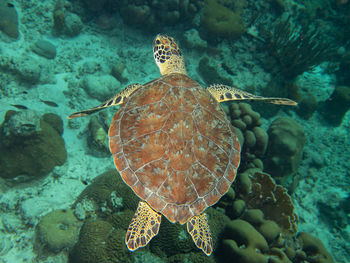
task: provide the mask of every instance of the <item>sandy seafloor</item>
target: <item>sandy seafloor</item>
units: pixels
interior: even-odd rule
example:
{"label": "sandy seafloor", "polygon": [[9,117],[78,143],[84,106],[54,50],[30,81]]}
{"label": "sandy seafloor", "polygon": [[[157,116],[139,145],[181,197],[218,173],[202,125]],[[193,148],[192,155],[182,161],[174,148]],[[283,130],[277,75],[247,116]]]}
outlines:
{"label": "sandy seafloor", "polygon": [[[48,176],[26,183],[17,184],[8,189],[4,186],[5,182],[0,181],[0,263],[35,262],[36,255],[33,251],[34,229],[40,218],[48,212],[59,208],[69,208],[75,199],[86,186],[82,181],[90,182],[93,178],[110,168],[114,167],[112,157],[100,158],[87,154],[86,133],[88,118],[77,119],[75,129],[69,128],[66,118],[70,113],[96,105],[100,102],[90,97],[83,91],[79,91],[81,78],[85,75],[84,68],[97,68],[95,75],[109,75],[111,65],[119,61],[126,64],[129,81],[144,83],[159,76],[158,69],[153,61],[151,48],[153,37],[140,31],[126,29],[121,21],[117,19],[115,26],[112,30],[106,31],[100,30],[93,24],[84,27],[80,35],[74,38],[54,37],[51,33],[52,24],[51,17],[54,1],[36,1],[35,6],[24,0],[14,1],[20,16],[20,38],[16,41],[10,42],[4,35],[0,36],[0,56],[12,56],[18,61],[28,61],[42,66],[42,75],[39,84],[31,86],[23,85],[17,81],[6,87],[7,94],[1,96],[0,113],[2,123],[5,112],[11,109],[16,110],[10,104],[20,104],[36,110],[40,114],[52,112],[60,116],[64,121],[64,138],[68,155],[66,163],[61,167],[57,167]],[[306,134],[307,142],[304,151],[306,155],[299,169],[300,182],[292,197],[300,219],[298,231],[306,231],[321,239],[338,262],[350,262],[349,253],[345,250],[350,241],[350,226],[341,230],[331,226],[319,213],[317,203],[321,201],[335,207],[349,192],[350,180],[349,145],[350,115],[348,114],[340,127],[330,128],[317,113],[307,121],[300,118],[292,111],[281,112],[272,119],[263,121],[265,129],[277,116],[288,115],[301,124]],[[237,44],[237,54],[232,54],[224,42],[220,47],[231,54],[227,56],[238,75],[233,78],[238,87],[243,87],[253,83],[258,87],[266,84],[271,77],[252,61],[251,53],[255,46],[243,36]],[[299,80],[299,84],[314,92],[319,100],[327,98],[334,88],[335,78],[324,73],[321,66],[314,71],[304,74]],[[30,51],[30,46],[40,39],[50,40],[57,48],[57,57],[53,60],[44,59]],[[189,75],[203,83],[196,70],[202,52],[184,49]],[[47,259],[42,262],[67,262],[66,254],[62,253]],[[50,107],[38,99],[57,102],[58,107]],[[319,169],[309,167],[312,162],[324,163]],[[70,89],[75,91],[71,97],[63,94]],[[178,36],[182,32],[172,32],[168,30],[164,32]],[[108,111],[111,118],[115,109]],[[111,90],[111,95],[117,92]]]}

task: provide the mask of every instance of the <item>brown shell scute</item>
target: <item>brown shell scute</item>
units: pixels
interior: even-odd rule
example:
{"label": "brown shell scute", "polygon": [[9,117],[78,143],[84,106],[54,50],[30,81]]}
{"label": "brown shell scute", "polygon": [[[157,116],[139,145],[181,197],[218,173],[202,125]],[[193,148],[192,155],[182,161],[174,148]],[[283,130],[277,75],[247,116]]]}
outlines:
{"label": "brown shell scute", "polygon": [[192,216],[201,214],[208,206],[215,204],[229,188],[235,177],[240,158],[240,147],[237,139],[224,112],[211,95],[190,78],[180,74],[170,74],[146,84],[131,95],[114,116],[109,132],[110,140],[110,148],[114,158],[115,164],[123,179],[141,199],[145,200],[155,210],[163,214],[172,222],[186,223]]}

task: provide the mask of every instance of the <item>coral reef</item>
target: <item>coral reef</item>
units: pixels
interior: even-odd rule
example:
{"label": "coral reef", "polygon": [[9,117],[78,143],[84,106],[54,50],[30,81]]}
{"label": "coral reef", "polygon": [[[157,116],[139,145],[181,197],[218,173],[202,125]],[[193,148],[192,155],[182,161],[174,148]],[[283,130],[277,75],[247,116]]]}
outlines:
{"label": "coral reef", "polygon": [[[157,255],[163,257],[171,257],[177,255],[177,258],[182,258],[182,263],[188,256],[184,253],[194,252],[198,252],[197,248],[193,242],[192,239],[188,233],[185,225],[175,224],[170,223],[167,219],[163,217],[159,232],[159,234],[154,238],[150,244],[151,251]],[[221,237],[222,237],[225,226],[229,221],[229,219],[226,215],[219,211],[211,207],[206,210],[209,221],[210,229],[212,234],[214,245],[214,251],[219,246]]]}
{"label": "coral reef", "polygon": [[[267,256],[261,253],[264,252],[268,249],[268,244],[264,238],[254,227],[244,220],[236,219],[227,224],[224,232],[225,234],[223,242],[223,250],[226,251],[226,256],[230,258],[234,258],[238,260],[238,262],[267,262]],[[233,237],[235,239],[229,239]]]}
{"label": "coral reef", "polygon": [[207,0],[203,12],[201,16],[201,27],[208,37],[206,38],[215,38],[219,37],[228,38],[237,38],[241,36],[245,31],[245,27],[241,18],[241,10],[239,9],[234,11],[228,8],[221,4],[216,0]]}
{"label": "coral reef", "polygon": [[74,246],[78,239],[79,232],[81,224],[77,218],[74,215],[72,210],[68,209],[69,210],[55,210],[43,216],[37,226],[37,235],[38,239],[42,246],[53,252],[58,252],[64,250],[69,250]]}
{"label": "coral reef", "polygon": [[[276,184],[272,178],[267,174],[262,172],[258,169],[249,169],[242,173],[238,174],[237,182],[234,184],[235,194],[231,196],[231,204],[226,200],[225,204],[227,213],[238,208],[238,210],[228,215],[234,220],[226,224],[218,254],[223,261],[228,262],[233,258],[240,263],[263,262],[273,262],[277,263],[288,262],[320,262],[333,262],[332,258],[319,240],[308,234],[300,233],[296,236],[297,230],[297,216],[294,211],[294,206],[285,188]],[[234,207],[233,203],[240,201],[244,207]]]}
{"label": "coral reef", "polygon": [[202,4],[200,0],[180,1],[176,0],[164,1],[136,0],[129,1],[123,0],[120,1],[106,0],[101,1],[83,0],[84,6],[91,12],[98,14],[103,13],[107,10],[114,12],[118,10],[125,23],[131,26],[140,27],[143,29],[147,29],[151,31],[159,31],[165,26],[174,25],[183,21],[191,22],[195,16],[199,11]]}
{"label": "coral reef", "polygon": [[326,121],[330,124],[334,126],[339,126],[342,122],[343,118],[350,108],[350,87],[346,86],[337,86],[331,96],[325,101],[320,103],[320,106],[318,110],[322,115]]}
{"label": "coral reef", "polygon": [[17,11],[14,5],[11,3],[7,1],[0,1],[0,30],[4,32],[7,35],[12,38],[18,38],[19,34],[18,27],[18,16]]}
{"label": "coral reef", "polygon": [[301,247],[304,253],[302,256],[303,257],[305,256],[304,260],[308,262],[330,263],[334,262],[333,258],[326,249],[322,243],[318,238],[314,237],[307,233],[303,232],[302,232],[297,235],[298,240],[301,242]]}
{"label": "coral reef", "polygon": [[190,236],[187,232],[186,226],[183,225],[170,223],[164,216],[160,228],[159,233],[150,243],[150,248],[153,253],[159,256],[163,257],[167,257],[175,255],[181,253],[185,253],[191,251],[198,251]]}
{"label": "coral reef", "polygon": [[326,60],[327,58],[332,57],[333,48],[326,41],[322,41],[321,34],[318,28],[310,29],[304,25],[293,25],[290,16],[286,20],[280,19],[272,30],[269,28],[265,30],[266,40],[266,46],[269,52],[277,61],[280,73],[287,79],[292,79],[315,66]]}
{"label": "coral reef", "polygon": [[125,263],[134,262],[133,257],[130,257],[131,253],[126,247],[124,242],[125,234],[125,230],[116,229],[108,222],[101,220],[87,220],[81,228],[78,242],[72,250],[70,254],[70,258],[69,262],[74,263],[118,262]]}
{"label": "coral reef", "polygon": [[202,262],[209,263],[215,263],[216,261],[214,256],[209,256],[211,257],[206,256],[203,252],[194,252],[190,251],[192,252],[182,253],[176,254],[167,258],[167,262],[170,263],[190,262],[193,263],[204,263]]}
{"label": "coral reef", "polygon": [[152,30],[159,30],[162,26],[167,25],[174,25],[182,21],[191,21],[200,8],[201,1],[196,0],[188,1],[179,1],[175,0],[167,1],[146,1],[148,0],[140,1],[136,0],[130,1],[122,0],[120,7],[122,16],[125,22],[130,25],[135,25]]}
{"label": "coral reef", "polygon": [[301,126],[293,120],[288,118],[277,118],[270,126],[268,130],[269,140],[266,155],[264,162],[266,172],[270,173],[277,181],[285,186],[289,185],[292,182],[288,182],[291,176],[295,175],[302,157],[302,154],[305,142],[305,134]]}
{"label": "coral reef", "polygon": [[260,127],[262,124],[261,117],[259,113],[254,111],[249,104],[245,103],[232,103],[230,106],[230,111],[229,115],[231,120],[231,124],[236,128],[237,135],[240,139],[241,144],[242,148],[241,155],[241,160],[240,169],[244,169],[252,167],[263,169],[263,165],[262,158],[266,151],[268,143],[268,136],[265,130]]}
{"label": "coral reef", "polygon": [[295,234],[297,230],[297,216],[294,211],[294,207],[290,197],[284,187],[276,184],[269,174],[263,173],[259,169],[249,169],[240,174],[237,184],[235,187],[237,197],[245,201],[247,208],[252,209],[260,209],[265,217],[266,219],[275,221],[283,233],[291,234]]}
{"label": "coral reef", "polygon": [[0,128],[0,175],[4,178],[14,179],[19,176],[23,179],[34,178],[49,173],[54,167],[63,165],[67,158],[67,154],[64,141],[62,137],[63,125],[62,121],[59,116],[52,114],[40,116],[33,111],[28,110],[20,112],[8,111],[6,114],[5,119]]}
{"label": "coral reef", "polygon": [[127,185],[123,181],[121,177],[117,171],[113,170],[104,173],[96,177],[90,185],[84,189],[84,190],[78,197],[76,201],[72,207],[76,209],[80,206],[84,207],[88,206],[86,210],[88,211],[86,218],[88,218],[91,216],[96,217],[96,215],[102,218],[109,216],[115,212],[119,212],[123,210],[128,210],[135,211],[138,205],[139,199]]}

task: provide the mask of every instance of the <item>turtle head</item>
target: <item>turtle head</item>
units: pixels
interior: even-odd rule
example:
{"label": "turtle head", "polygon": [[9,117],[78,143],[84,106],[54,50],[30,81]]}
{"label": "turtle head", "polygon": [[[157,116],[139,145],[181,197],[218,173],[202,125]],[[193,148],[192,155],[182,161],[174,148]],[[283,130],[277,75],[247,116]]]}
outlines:
{"label": "turtle head", "polygon": [[173,73],[177,73],[186,74],[186,71],[182,54],[177,44],[173,38],[162,34],[158,34],[155,38],[153,44],[153,53],[155,61],[159,69],[161,74],[164,75]]}

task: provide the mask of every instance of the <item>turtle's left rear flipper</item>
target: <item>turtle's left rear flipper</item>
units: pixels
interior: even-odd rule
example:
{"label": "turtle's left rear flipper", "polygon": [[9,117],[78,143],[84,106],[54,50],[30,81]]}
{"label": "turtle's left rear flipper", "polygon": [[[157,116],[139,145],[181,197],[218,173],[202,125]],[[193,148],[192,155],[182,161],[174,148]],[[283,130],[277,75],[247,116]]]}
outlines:
{"label": "turtle's left rear flipper", "polygon": [[143,86],[140,84],[132,84],[130,85],[129,85],[120,92],[114,96],[103,103],[95,107],[85,110],[74,113],[68,116],[68,119],[72,119],[74,118],[86,116],[94,113],[111,106],[116,106],[124,103],[125,99],[137,89]]}
{"label": "turtle's left rear flipper", "polygon": [[254,95],[239,89],[238,88],[225,85],[218,84],[214,84],[207,87],[207,89],[215,99],[219,102],[229,101],[236,100],[255,100],[262,101],[273,104],[285,105],[292,106],[296,106],[297,104],[295,101],[285,98],[265,97]]}

